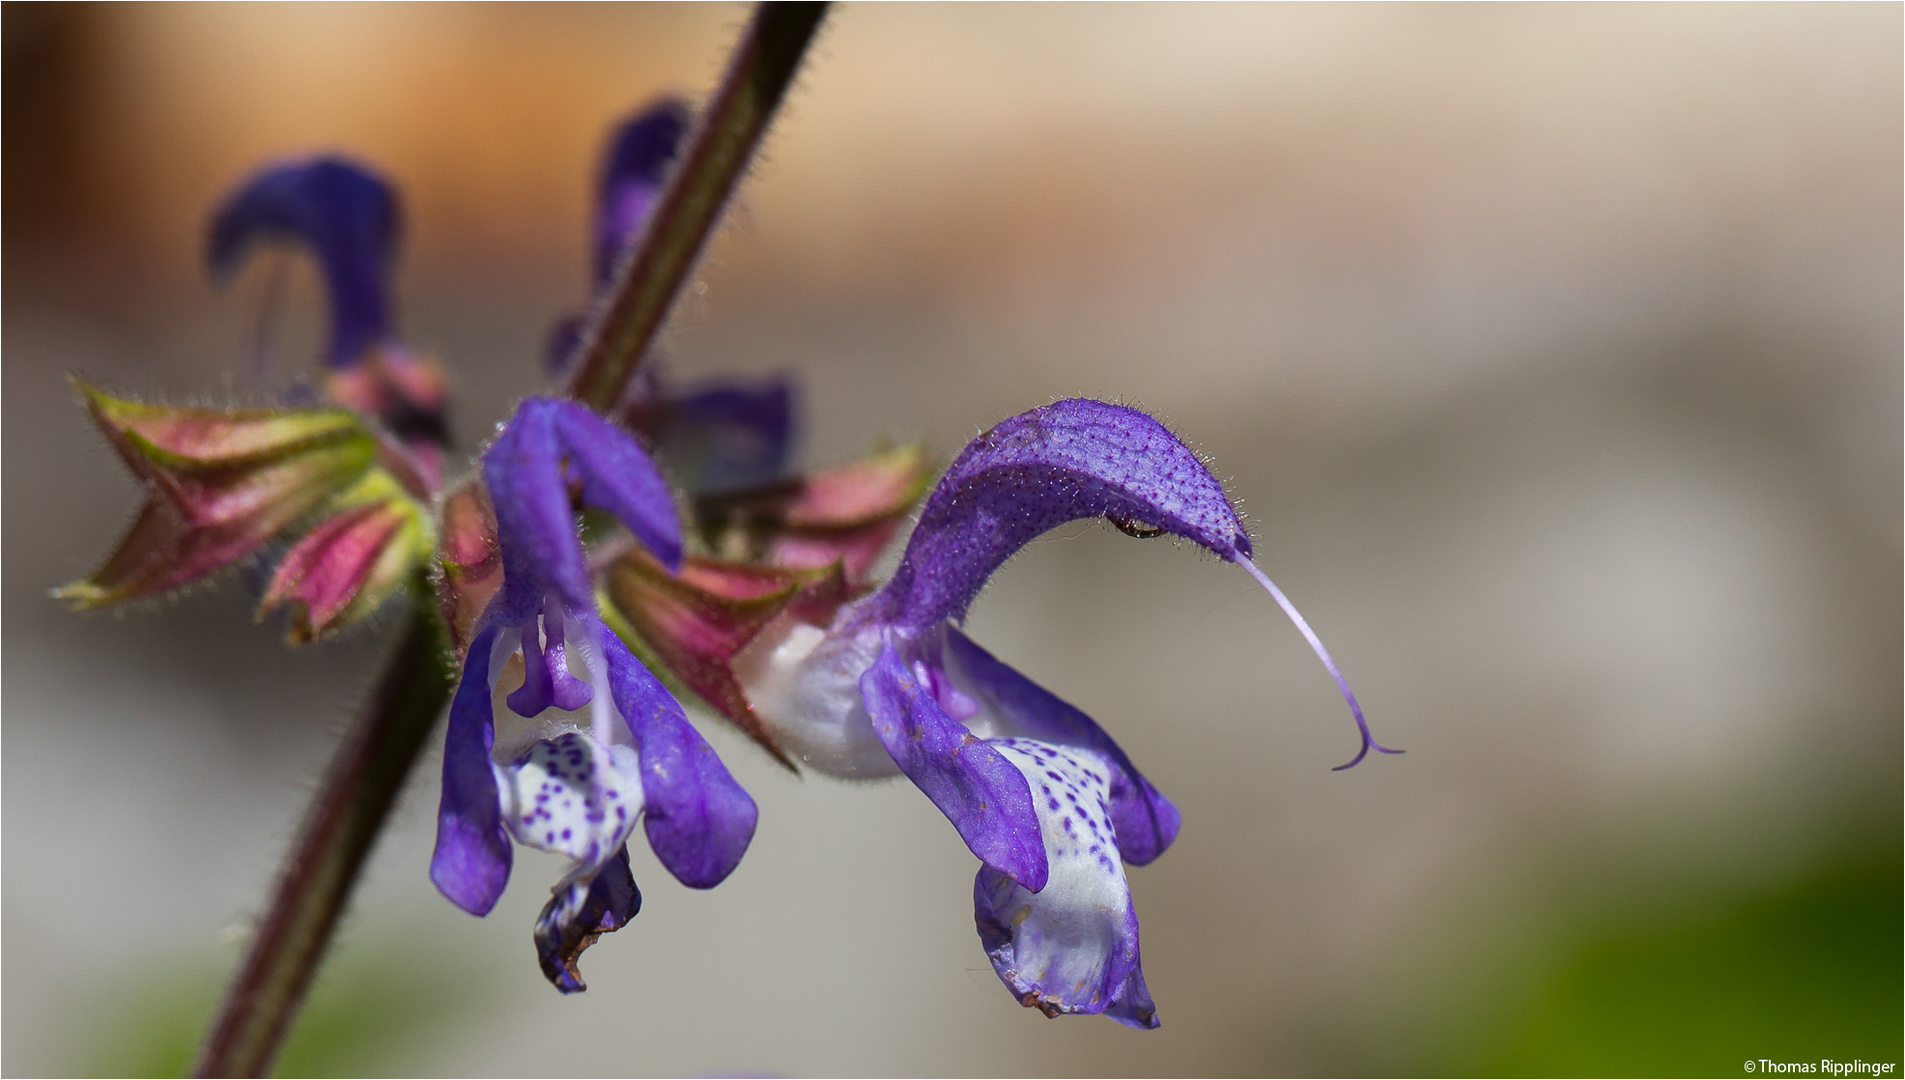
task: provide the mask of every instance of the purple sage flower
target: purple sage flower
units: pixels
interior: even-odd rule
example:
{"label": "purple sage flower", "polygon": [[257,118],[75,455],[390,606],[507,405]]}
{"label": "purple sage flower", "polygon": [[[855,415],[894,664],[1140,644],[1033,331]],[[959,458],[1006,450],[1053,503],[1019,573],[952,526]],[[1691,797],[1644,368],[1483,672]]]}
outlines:
{"label": "purple sage flower", "polygon": [[975,883],[975,916],[982,943],[1003,983],[1025,1004],[1051,1015],[1102,1013],[1130,1026],[1152,1028],[1159,1022],[1142,974],[1137,925],[1122,864],[1144,865],[1161,855],[1179,832],[1180,814],[1092,719],[986,652],[957,628],[986,580],[1016,551],[1044,532],[1073,520],[1103,516],[1128,534],[1181,536],[1242,567],[1263,585],[1298,626],[1338,683],[1363,736],[1354,764],[1374,747],[1359,706],[1318,639],[1278,588],[1252,562],[1249,536],[1221,486],[1195,454],[1154,418],[1131,408],[1078,398],[1039,408],[1003,422],[969,444],[929,495],[895,576],[880,590],[842,609],[826,630],[791,619],[763,632],[735,664],[763,724],[794,759],[835,775],[866,777],[904,774],[941,809],[982,864]]}
{"label": "purple sage flower", "polygon": [[207,260],[215,276],[231,276],[259,241],[290,241],[310,246],[324,275],[331,306],[332,335],[326,359],[333,368],[350,365],[374,346],[390,341],[392,329],[388,282],[402,228],[394,187],[369,169],[341,158],[322,157],[270,166],[253,175],[215,212],[208,240]]}
{"label": "purple sage flower", "polygon": [[214,212],[206,256],[214,277],[229,278],[261,241],[303,244],[315,255],[328,289],[332,335],[326,351],[326,394],[334,401],[377,419],[412,451],[431,485],[441,480],[441,449],[449,443],[446,423],[447,379],[438,364],[405,348],[396,336],[390,298],[390,278],[401,234],[401,217],[395,187],[370,169],[341,158],[321,157],[272,165],[251,176]]}
{"label": "purple sage flower", "polygon": [[[733,492],[783,479],[794,436],[794,393],[788,379],[776,377],[759,380],[713,379],[682,386],[671,385],[659,357],[649,357],[623,403],[621,418],[663,458],[677,483],[695,495]],[[597,185],[591,269],[597,295],[607,289],[627,248],[637,237],[655,205],[692,118],[686,102],[664,97],[623,122],[614,132],[605,153]],[[574,314],[555,325],[547,344],[551,371],[564,371],[578,346],[584,317]]]}
{"label": "purple sage flower", "polygon": [[662,98],[622,123],[613,135],[599,179],[594,227],[593,278],[598,293],[610,283],[625,246],[634,238],[650,214],[690,124],[691,114],[686,102],[676,98]]}
{"label": "purple sage flower", "polygon": [[[476,625],[450,712],[432,879],[447,898],[472,914],[485,915],[499,898],[510,872],[513,841],[572,859],[537,922],[534,935],[544,973],[565,993],[585,989],[575,963],[595,937],[626,924],[641,901],[628,867],[626,844],[639,819],[659,860],[686,886],[709,889],[731,874],[752,838],[758,811],[670,695],[600,620],[571,499],[615,517],[657,559],[671,568],[680,564],[682,539],[671,493],[652,462],[628,434],[574,401],[526,399],[482,458],[482,474],[494,513],[504,583]],[[511,711],[539,723],[512,739],[498,739],[491,698],[507,664],[521,655],[523,683],[506,698]]]}

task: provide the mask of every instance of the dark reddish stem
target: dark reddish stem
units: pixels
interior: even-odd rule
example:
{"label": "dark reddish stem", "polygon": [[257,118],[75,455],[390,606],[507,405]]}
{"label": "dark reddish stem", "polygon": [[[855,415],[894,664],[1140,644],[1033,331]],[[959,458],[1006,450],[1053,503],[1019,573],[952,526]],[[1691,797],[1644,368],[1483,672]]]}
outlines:
{"label": "dark reddish stem", "polygon": [[771,120],[827,8],[827,3],[760,3],[732,57],[717,92],[704,111],[641,233],[622,258],[612,287],[591,314],[569,390],[571,396],[602,412],[614,408],[683,286]]}
{"label": "dark reddish stem", "polygon": [[270,1067],[330,940],[353,887],[398,794],[453,689],[449,644],[427,585],[412,592],[412,610],[405,636],[387,663],[368,702],[339,747],[281,869],[275,892],[202,1047],[192,1075],[202,1077],[256,1077]]}

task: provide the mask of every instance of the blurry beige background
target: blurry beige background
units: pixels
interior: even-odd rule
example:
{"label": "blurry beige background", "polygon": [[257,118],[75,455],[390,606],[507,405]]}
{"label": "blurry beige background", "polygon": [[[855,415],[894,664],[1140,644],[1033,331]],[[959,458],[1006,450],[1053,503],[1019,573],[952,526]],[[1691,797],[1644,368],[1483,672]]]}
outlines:
{"label": "blurry beige background", "polygon": [[[944,454],[999,418],[1064,395],[1114,396],[1160,413],[1212,460],[1255,525],[1261,559],[1329,641],[1384,740],[1409,752],[1331,773],[1355,748],[1351,721],[1302,641],[1245,575],[1190,551],[1078,524],[1031,548],[997,578],[971,619],[974,637],[1100,719],[1186,815],[1178,846],[1132,878],[1160,1032],[1022,1010],[995,980],[971,924],[971,855],[911,787],[790,779],[725,731],[710,736],[763,808],[755,846],[730,882],[693,894],[636,852],[646,910],[586,956],[587,995],[564,1000],[537,973],[528,933],[555,864],[526,852],[500,909],[479,922],[436,897],[426,878],[438,760],[425,760],[371,869],[286,1070],[452,1074],[1077,1074],[1683,1070],[1725,1075],[1774,1052],[1896,1061],[1899,1046],[1901,21],[1899,6],[865,6],[835,10],[667,344],[681,373],[796,371],[805,385],[804,461],[824,464],[887,436],[928,438]],[[199,270],[204,215],[229,184],[270,157],[336,148],[375,163],[401,184],[409,228],[398,286],[405,336],[453,366],[461,445],[475,448],[514,398],[538,389],[546,326],[584,297],[588,190],[607,126],[660,91],[706,92],[747,9],[731,6],[6,6],[4,33],[4,1059],[8,1075],[159,1069],[188,1053],[328,749],[393,627],[290,653],[248,616],[256,585],[241,575],[120,617],[67,615],[44,592],[86,571],[132,512],[135,489],[71,404],[65,372],[170,401],[257,397],[315,361],[322,327],[314,273],[296,260],[273,384],[250,376],[268,259],[219,292]]]}

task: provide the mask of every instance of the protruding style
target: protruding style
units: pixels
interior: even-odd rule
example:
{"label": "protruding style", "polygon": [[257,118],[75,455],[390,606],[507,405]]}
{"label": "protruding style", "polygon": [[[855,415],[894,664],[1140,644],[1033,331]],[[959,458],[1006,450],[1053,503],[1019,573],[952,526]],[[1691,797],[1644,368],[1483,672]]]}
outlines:
{"label": "protruding style", "polygon": [[300,244],[313,254],[325,278],[331,313],[331,337],[326,352],[326,392],[333,401],[376,418],[419,457],[433,487],[440,481],[442,448],[449,442],[446,423],[447,381],[439,365],[406,349],[396,335],[390,281],[401,235],[401,216],[394,186],[367,167],[338,157],[320,157],[268,166],[244,182],[213,215],[206,256],[215,279],[228,279],[261,242]]}
{"label": "protruding style", "polygon": [[883,588],[843,608],[826,629],[789,619],[768,630],[736,661],[746,690],[770,736],[796,760],[827,772],[851,776],[906,775],[942,811],[983,865],[975,884],[976,924],[996,972],[1018,999],[1049,1014],[1101,1013],[1133,1027],[1154,1027],[1158,1021],[1141,968],[1137,924],[1122,866],[1146,864],[1164,853],[1179,831],[1180,815],[1093,720],[978,647],[957,626],[993,572],[1030,540],[1069,521],[1101,517],[1133,535],[1175,534],[1266,580],[1251,562],[1248,532],[1216,479],[1193,451],[1154,418],[1128,407],[1077,398],[1035,409],[997,425],[967,446],[927,498],[897,571]]}

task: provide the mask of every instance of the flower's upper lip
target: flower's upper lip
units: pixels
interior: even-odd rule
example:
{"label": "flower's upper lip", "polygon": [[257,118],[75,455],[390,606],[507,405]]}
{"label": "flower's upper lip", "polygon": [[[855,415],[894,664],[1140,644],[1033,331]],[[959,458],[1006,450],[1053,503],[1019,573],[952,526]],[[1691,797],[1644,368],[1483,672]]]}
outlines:
{"label": "flower's upper lip", "polygon": [[593,610],[594,593],[571,507],[570,484],[578,485],[584,503],[613,513],[658,559],[671,568],[680,564],[682,535],[671,492],[655,466],[627,434],[579,404],[559,399],[527,398],[483,459],[483,473],[495,512],[505,572],[500,617],[511,624],[526,624],[552,589],[572,611]]}
{"label": "flower's upper lip", "polygon": [[1228,560],[1250,550],[1249,536],[1219,484],[1193,452],[1152,417],[1138,410],[1089,399],[1068,399],[1008,419],[968,444],[928,497],[898,569],[867,610],[867,614],[914,634],[948,619],[960,620],[988,578],[1015,552],[1044,532],[1073,520],[1108,516],[1186,537]]}
{"label": "flower's upper lip", "polygon": [[689,112],[685,103],[675,98],[662,98],[618,127],[604,160],[598,188],[596,229],[595,274],[598,287],[607,283],[614,273],[615,261],[640,221],[617,220],[619,195],[631,187],[657,192],[688,128]]}
{"label": "flower's upper lip", "polygon": [[1005,560],[1037,536],[1068,521],[1099,516],[1136,535],[1172,534],[1189,539],[1251,573],[1299,629],[1337,685],[1351,711],[1362,741],[1358,754],[1341,769],[1358,764],[1369,751],[1400,753],[1375,741],[1354,695],[1323,643],[1280,589],[1252,562],[1250,536],[1220,484],[1194,452],[1153,417],[1133,408],[1087,399],[1068,399],[1009,418],[972,441],[953,463],[925,503],[898,569],[887,585],[854,610],[853,618],[888,625],[911,637],[945,622],[960,620],[984,584]]}
{"label": "flower's upper lip", "polygon": [[207,260],[215,276],[222,278],[232,274],[258,240],[293,239],[310,247],[325,273],[332,310],[332,338],[327,357],[332,366],[347,365],[392,334],[387,275],[400,238],[401,218],[395,188],[367,167],[335,156],[272,165],[251,176],[215,213],[208,237]]}

